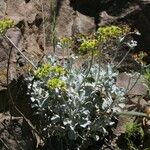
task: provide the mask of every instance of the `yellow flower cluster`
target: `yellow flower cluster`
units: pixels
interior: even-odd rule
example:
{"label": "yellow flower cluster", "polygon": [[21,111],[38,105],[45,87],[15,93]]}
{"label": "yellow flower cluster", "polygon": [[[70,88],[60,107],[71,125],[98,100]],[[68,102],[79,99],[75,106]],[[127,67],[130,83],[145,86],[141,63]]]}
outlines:
{"label": "yellow flower cluster", "polygon": [[53,89],[58,88],[63,90],[66,89],[66,83],[60,79],[60,77],[65,75],[69,72],[66,69],[58,65],[54,66],[53,66],[50,64],[45,64],[43,65],[36,70],[35,75],[36,77],[40,79],[49,78],[47,82],[47,86],[49,89]]}
{"label": "yellow flower cluster", "polygon": [[90,50],[96,50],[97,49],[98,41],[95,39],[90,39],[92,40],[87,40],[82,43],[81,44],[79,48],[79,50],[81,53],[85,53]]}
{"label": "yellow flower cluster", "polygon": [[68,48],[72,46],[73,42],[72,44],[72,39],[69,37],[64,37],[60,39],[61,46],[64,48]]}
{"label": "yellow flower cluster", "polygon": [[126,25],[118,26],[114,25],[110,25],[110,26],[99,27],[96,33],[89,35],[82,34],[78,34],[72,37],[65,37],[60,39],[59,42],[60,46],[63,48],[72,48],[72,49],[75,53],[83,55],[91,53],[91,52],[97,54],[97,51],[99,54],[99,47],[107,42],[109,42],[120,37],[125,35],[131,31],[130,27]]}
{"label": "yellow flower cluster", "polygon": [[64,68],[60,66],[52,66],[51,69],[52,73],[53,72],[58,76],[62,75],[66,75],[67,74],[67,70]]}
{"label": "yellow flower cluster", "polygon": [[37,77],[41,79],[47,77],[48,77],[48,76],[50,73],[53,74],[58,77],[61,75],[66,75],[67,74],[67,70],[66,69],[62,67],[57,65],[58,66],[53,66],[50,64],[45,64],[41,66],[41,67],[36,70],[35,75]]}
{"label": "yellow flower cluster", "polygon": [[42,67],[38,68],[35,73],[35,75],[36,77],[41,79],[47,77],[49,74],[51,70],[51,66],[52,68],[51,64],[43,64]]}
{"label": "yellow flower cluster", "polygon": [[10,19],[2,19],[4,20],[0,20],[0,34],[4,34],[5,33],[7,29],[11,28],[14,24],[14,21]]}
{"label": "yellow flower cluster", "polygon": [[112,38],[116,38],[125,34],[129,32],[130,30],[130,28],[126,26],[122,27],[117,26],[113,25],[110,26],[102,27],[101,27],[97,30],[98,40],[99,40],[103,42],[106,42],[104,41],[108,40]]}
{"label": "yellow flower cluster", "polygon": [[47,87],[50,89],[54,89],[57,88],[63,90],[67,89],[66,88],[66,83],[60,79],[58,78],[52,78],[54,79],[49,79],[47,83]]}

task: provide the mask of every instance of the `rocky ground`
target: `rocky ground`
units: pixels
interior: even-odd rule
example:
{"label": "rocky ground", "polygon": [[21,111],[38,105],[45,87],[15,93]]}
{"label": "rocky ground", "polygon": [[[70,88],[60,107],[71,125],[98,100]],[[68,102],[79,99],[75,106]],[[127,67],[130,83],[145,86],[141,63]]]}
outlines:
{"label": "rocky ground", "polygon": [[[127,2],[126,0],[108,0],[102,3],[98,0],[59,0],[55,1],[41,0],[0,0],[0,19],[6,18],[10,18],[14,20],[15,26],[9,29],[6,34],[25,55],[37,65],[44,56],[54,51],[53,45],[55,41],[55,37],[67,37],[72,36],[78,33],[89,34],[94,32],[98,27],[110,24],[129,24],[133,29],[137,29],[141,34],[141,36],[134,36],[134,39],[138,41],[138,45],[131,55],[133,55],[141,51],[145,51],[148,55],[142,60],[149,65],[150,61],[150,0],[132,0]],[[39,143],[39,137],[32,132],[33,128],[29,128],[30,124],[34,123],[34,118],[31,117],[32,111],[28,105],[26,94],[23,89],[26,89],[26,85],[23,80],[24,77],[31,67],[31,66],[2,35],[0,38],[0,149],[19,150],[19,149],[28,150],[34,150]],[[147,88],[143,85],[142,78],[129,93],[130,103],[133,107],[137,108],[138,99],[147,94]],[[138,77],[138,76],[122,72],[118,77],[117,85],[130,89]],[[125,62],[122,67],[131,68],[130,70],[134,70],[136,63],[134,59],[133,60]],[[11,90],[11,94],[17,107],[21,110],[21,114],[12,108],[9,89]],[[121,128],[122,124],[116,128],[115,134],[121,134],[125,130]],[[141,106],[148,103],[145,99],[142,98],[140,104]],[[60,50],[55,49],[56,53],[61,54]],[[125,117],[121,121],[119,122],[127,122]],[[10,61],[9,68],[9,73],[8,70],[8,60]],[[32,123],[28,120],[33,119]],[[130,85],[127,84],[130,79]],[[127,73],[128,69],[126,69]]]}

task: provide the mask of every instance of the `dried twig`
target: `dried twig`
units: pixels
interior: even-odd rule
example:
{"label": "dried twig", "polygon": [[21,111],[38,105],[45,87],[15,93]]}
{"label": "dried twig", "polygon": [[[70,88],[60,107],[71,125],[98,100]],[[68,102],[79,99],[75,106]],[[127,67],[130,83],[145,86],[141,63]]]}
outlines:
{"label": "dried twig", "polygon": [[36,65],[23,54],[23,53],[15,44],[7,35],[6,35],[3,36],[12,44],[23,57],[25,59],[36,69],[37,69]]}
{"label": "dried twig", "polygon": [[5,142],[4,142],[2,138],[0,138],[0,140],[3,144],[5,147],[6,148],[9,150],[9,148]]}
{"label": "dried twig", "polygon": [[[29,126],[33,132],[37,140],[37,147],[39,143],[42,142],[43,144],[44,140],[44,139],[36,129],[30,121],[30,120],[25,117],[25,116],[18,108],[15,104],[12,96],[10,87],[9,86],[9,73],[10,61],[12,50],[12,48],[9,53],[8,63],[7,68],[7,87],[8,93],[10,100],[11,103],[14,109],[22,116],[25,121]],[[11,43],[23,56],[27,61],[28,59],[28,63],[29,61],[31,65],[32,64],[33,67],[38,68],[24,55],[18,48],[11,40],[12,39],[10,39],[6,36],[5,36]],[[39,141],[40,138],[40,142]]]}
{"label": "dried twig", "polygon": [[120,66],[121,64],[126,58],[132,49],[131,47],[126,53],[119,63],[116,65],[116,68]]}

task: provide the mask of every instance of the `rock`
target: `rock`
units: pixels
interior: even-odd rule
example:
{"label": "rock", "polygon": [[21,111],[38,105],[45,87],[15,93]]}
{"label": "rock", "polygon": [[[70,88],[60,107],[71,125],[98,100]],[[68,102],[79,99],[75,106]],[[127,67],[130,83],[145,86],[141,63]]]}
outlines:
{"label": "rock", "polygon": [[86,16],[78,12],[77,12],[75,17],[74,22],[72,26],[72,35],[80,33],[83,34],[89,34],[95,31],[96,27],[94,17],[92,17]]}
{"label": "rock", "polygon": [[36,12],[35,3],[31,2],[27,3],[24,2],[26,1],[18,0],[19,1],[8,0],[7,3],[7,7],[6,11],[7,17],[8,17],[14,20],[16,24],[20,22],[21,20],[25,20],[29,22],[30,23],[34,21],[35,20]]}
{"label": "rock", "polygon": [[96,27],[94,17],[87,16],[83,14],[78,11],[72,10],[74,9],[70,7],[70,3],[69,0],[64,0],[62,3],[62,5],[59,11],[59,14],[57,18],[56,28],[56,32],[58,37],[71,36],[78,33],[86,34],[91,33],[94,31],[95,31]]}
{"label": "rock", "polygon": [[62,37],[67,36],[67,37],[72,35],[72,30],[73,18],[74,10],[70,7],[70,3],[69,0],[64,0],[62,3],[60,8],[59,11],[56,22],[56,33],[58,37]]}
{"label": "rock", "polygon": [[[5,38],[3,38],[1,39],[0,48],[0,73],[1,71],[0,76],[0,84],[1,82],[3,86],[4,85],[8,84],[7,83],[7,72],[8,60],[10,61],[9,70],[9,79],[11,80],[15,79],[17,74],[16,71],[16,63],[17,59],[16,58],[17,52],[15,48],[13,48],[9,41]],[[12,28],[8,30],[6,34],[14,43],[17,47],[21,37],[21,33],[19,29],[17,28]],[[11,51],[11,56],[10,54]],[[0,85],[1,87],[1,84]]]}
{"label": "rock", "polygon": [[[16,79],[17,78],[17,74],[16,70],[17,66],[16,67],[17,63],[17,56],[19,52],[17,50],[7,39],[7,43],[10,45],[11,49],[10,58],[9,57],[7,58],[10,62],[9,68],[10,80]],[[11,28],[7,30],[6,35],[14,44],[14,45],[18,47],[18,45],[20,41],[22,35],[20,29],[18,28]],[[9,53],[8,54],[9,56]]]}
{"label": "rock", "polygon": [[5,15],[6,11],[6,4],[5,0],[1,0],[0,3],[0,19]]}
{"label": "rock", "polygon": [[123,88],[127,89],[129,95],[139,95],[143,96],[147,94],[148,88],[144,83],[143,81],[145,80],[143,79],[142,78],[139,74],[140,73],[130,74],[124,73],[120,73],[117,78],[117,84],[119,87],[123,87]]}
{"label": "rock", "polygon": [[0,148],[2,150],[8,149],[11,150],[23,149],[24,150],[34,150],[36,142],[31,130],[25,123],[22,117],[12,117],[11,121],[10,118],[11,116],[8,114],[0,114]]}

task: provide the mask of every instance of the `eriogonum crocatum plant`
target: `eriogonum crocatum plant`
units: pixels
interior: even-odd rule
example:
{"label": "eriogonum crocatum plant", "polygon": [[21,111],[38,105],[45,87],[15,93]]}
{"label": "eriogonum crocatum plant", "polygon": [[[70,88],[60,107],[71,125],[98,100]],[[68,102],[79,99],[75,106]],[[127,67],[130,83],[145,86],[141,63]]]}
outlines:
{"label": "eriogonum crocatum plant", "polygon": [[116,85],[116,77],[118,73],[112,64],[108,64],[105,68],[100,66],[99,64],[90,64],[90,62],[87,63],[87,67],[75,68],[74,63],[76,58],[73,55],[65,61],[62,66],[60,61],[54,56],[49,56],[47,64],[43,65],[36,70],[34,75],[32,75],[26,79],[28,82],[28,90],[31,97],[31,101],[32,107],[38,107],[38,111],[36,113],[43,116],[45,122],[42,126],[43,132],[47,131],[47,137],[57,134],[57,136],[62,137],[66,136],[68,142],[73,141],[80,139],[79,145],[76,145],[78,148],[82,146],[87,139],[92,138],[97,141],[105,137],[108,133],[107,128],[112,126],[114,123],[113,118],[115,118],[114,112],[120,111],[123,105],[125,99],[124,95],[126,91]]}

